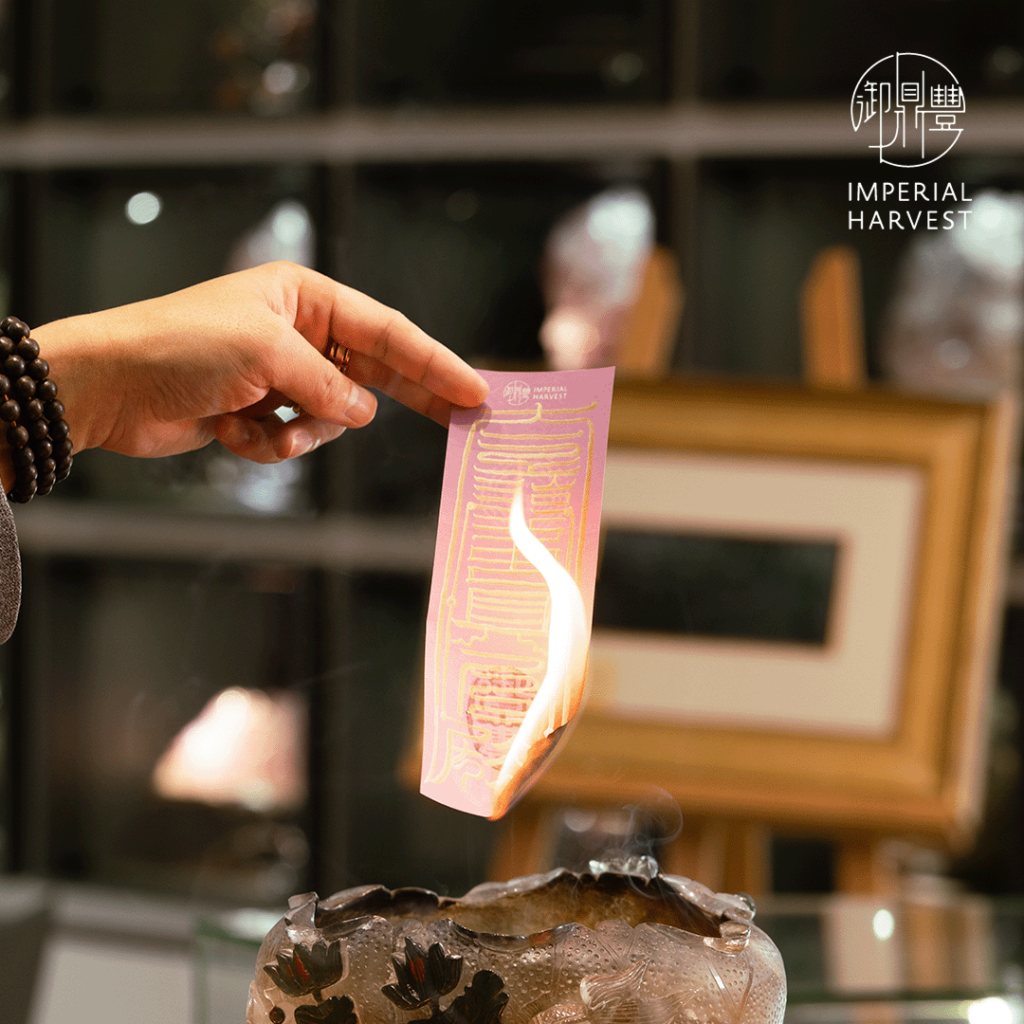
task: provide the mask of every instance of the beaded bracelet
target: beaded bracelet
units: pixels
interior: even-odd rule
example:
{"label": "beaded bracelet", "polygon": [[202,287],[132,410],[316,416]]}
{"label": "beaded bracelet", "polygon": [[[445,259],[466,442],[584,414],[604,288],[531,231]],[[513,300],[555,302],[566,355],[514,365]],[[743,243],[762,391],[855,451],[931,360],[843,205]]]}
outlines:
{"label": "beaded bracelet", "polygon": [[15,484],[6,496],[13,502],[26,503],[37,494],[45,495],[70,473],[73,449],[63,403],[57,399],[57,384],[49,378],[49,364],[39,356],[39,345],[30,336],[30,327],[15,317],[0,319],[0,420],[8,424],[6,435],[15,469]]}

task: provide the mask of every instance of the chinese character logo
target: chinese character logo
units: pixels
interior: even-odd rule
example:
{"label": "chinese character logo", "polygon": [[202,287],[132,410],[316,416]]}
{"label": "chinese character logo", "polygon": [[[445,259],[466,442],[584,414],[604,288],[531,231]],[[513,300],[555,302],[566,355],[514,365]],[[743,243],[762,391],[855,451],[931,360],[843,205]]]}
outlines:
{"label": "chinese character logo", "polygon": [[878,149],[880,163],[902,167],[917,167],[932,163],[949,151],[958,139],[963,129],[956,126],[957,116],[965,111],[963,90],[953,73],[940,62],[924,55],[913,53],[897,53],[879,60],[866,71],[855,87],[851,101],[851,121],[855,132],[865,128],[869,136],[878,138],[869,148]]}
{"label": "chinese character logo", "polygon": [[505,387],[502,392],[503,396],[511,406],[516,406],[521,405],[530,399],[531,387],[525,382],[518,380],[512,380]]}

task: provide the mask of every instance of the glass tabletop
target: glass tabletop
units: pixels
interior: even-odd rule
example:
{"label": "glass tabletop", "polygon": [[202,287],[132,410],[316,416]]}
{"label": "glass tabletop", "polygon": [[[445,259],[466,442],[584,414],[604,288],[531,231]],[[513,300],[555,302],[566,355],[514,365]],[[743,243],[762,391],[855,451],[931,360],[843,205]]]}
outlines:
{"label": "glass tabletop", "polygon": [[780,947],[786,967],[788,982],[787,1024],[900,1024],[904,1022],[967,1021],[971,1024],[1020,1024],[1024,1017],[1024,902],[955,893],[929,893],[902,899],[837,894],[817,897],[770,897],[760,900],[757,921]]}

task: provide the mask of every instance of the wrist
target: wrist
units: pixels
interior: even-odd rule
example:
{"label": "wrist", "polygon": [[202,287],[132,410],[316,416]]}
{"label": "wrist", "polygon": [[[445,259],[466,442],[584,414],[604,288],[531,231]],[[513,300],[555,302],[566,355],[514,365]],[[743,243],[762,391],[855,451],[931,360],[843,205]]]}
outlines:
{"label": "wrist", "polygon": [[39,344],[41,353],[50,366],[50,376],[57,383],[65,410],[64,417],[67,422],[76,453],[100,445],[100,429],[97,424],[96,396],[108,393],[110,387],[90,378],[96,373],[96,361],[88,355],[92,349],[92,338],[85,317],[73,317],[50,322],[32,330],[32,336]]}

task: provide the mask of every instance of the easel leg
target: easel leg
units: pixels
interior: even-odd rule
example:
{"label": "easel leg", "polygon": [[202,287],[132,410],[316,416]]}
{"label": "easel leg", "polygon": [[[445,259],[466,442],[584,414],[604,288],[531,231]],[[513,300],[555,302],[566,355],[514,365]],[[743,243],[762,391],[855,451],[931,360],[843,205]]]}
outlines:
{"label": "easel leg", "polygon": [[852,894],[895,895],[898,885],[898,865],[889,851],[884,840],[875,836],[843,836],[835,842],[835,887],[837,892]]}
{"label": "easel leg", "polygon": [[661,852],[661,867],[667,872],[687,876],[717,891],[762,894],[770,890],[770,833],[766,826],[758,823],[729,821],[715,818],[701,819],[688,818],[685,828]]}
{"label": "easel leg", "polygon": [[492,880],[503,881],[513,878],[545,871],[552,867],[554,839],[553,833],[557,817],[557,809],[539,801],[522,802],[504,820],[491,860],[489,875]]}

